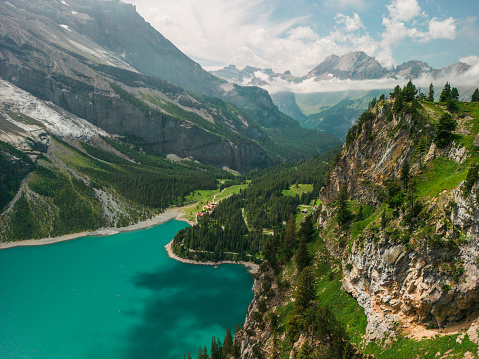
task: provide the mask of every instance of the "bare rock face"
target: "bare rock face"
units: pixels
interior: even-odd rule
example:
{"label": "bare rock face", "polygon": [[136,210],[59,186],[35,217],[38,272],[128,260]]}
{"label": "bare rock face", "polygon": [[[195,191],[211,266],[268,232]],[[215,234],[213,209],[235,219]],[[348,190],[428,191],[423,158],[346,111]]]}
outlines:
{"label": "bare rock face", "polygon": [[397,176],[404,161],[410,158],[414,150],[409,134],[413,121],[410,116],[402,117],[394,116],[391,121],[384,121],[384,110],[380,109],[377,115],[378,121],[369,121],[363,124],[360,136],[351,146],[344,146],[341,157],[331,172],[330,183],[324,187],[321,193],[322,200],[326,205],[335,201],[341,187],[346,187],[350,197],[367,203],[378,204],[378,185],[380,185],[393,174]]}
{"label": "bare rock face", "polygon": [[[108,49],[118,50],[121,41],[115,37],[108,37],[107,27],[116,28],[105,20],[105,29],[99,29],[93,18],[103,16],[111,10],[115,18],[126,19],[123,24],[117,24],[123,33],[135,21],[148,27],[131,6],[117,2],[95,2],[95,8],[88,8],[78,2],[67,5],[61,3],[38,0],[29,2],[16,0],[14,6],[0,3],[0,76],[5,80],[41,99],[57,105],[58,109],[70,113],[69,117],[93,124],[101,135],[113,134],[127,137],[132,142],[159,155],[175,154],[182,158],[190,158],[219,167],[225,166],[240,172],[267,165],[271,162],[259,142],[271,141],[258,126],[253,126],[242,115],[224,114],[193,99],[182,89],[172,83],[142,75],[120,56]],[[141,90],[173,103],[181,109],[202,117],[205,123],[218,121],[234,135],[229,137],[210,131],[194,122],[180,118],[158,108],[160,114],[153,115],[119,96],[111,87],[111,83],[128,88],[141,98]],[[186,62],[184,73],[193,62],[180,52],[164,38],[158,38],[159,43],[166,42],[161,49],[167,52],[169,48]],[[275,116],[267,110],[274,106],[264,99],[265,119],[274,125]],[[214,77],[201,70],[210,81]],[[241,140],[233,139],[236,134],[243,136]],[[91,37],[81,35],[80,30]],[[180,61],[175,66],[183,66]],[[230,97],[235,97],[233,90]]]}
{"label": "bare rock face", "polygon": [[[477,255],[477,238],[471,238],[471,242],[466,246],[462,248],[459,255],[465,260],[465,271],[462,282],[455,286],[451,276],[437,270],[434,263],[442,255],[431,250],[428,254],[407,249],[403,244],[392,241],[384,235],[378,237],[373,236],[366,238],[363,246],[355,245],[350,254],[343,262],[343,269],[348,264],[352,265],[352,270],[346,271],[342,287],[356,298],[359,304],[363,307],[368,318],[367,336],[370,340],[394,336],[401,326],[407,327],[411,322],[418,322],[435,327],[443,327],[463,319],[475,309],[479,300],[478,276],[479,272],[477,266],[468,259]],[[445,290],[443,286],[451,282],[451,290]]]}
{"label": "bare rock face", "polygon": [[[415,323],[441,328],[458,322],[477,310],[479,302],[479,206],[475,194],[479,184],[474,185],[471,193],[463,193],[462,183],[454,189],[442,191],[437,197],[421,199],[428,215],[421,227],[410,234],[402,221],[404,214],[401,209],[398,218],[389,218],[385,228],[378,219],[355,239],[350,251],[339,250],[331,243],[331,253],[342,259],[344,274],[343,288],[356,298],[368,317],[367,338],[380,339],[393,336],[404,326]],[[323,189],[320,195],[325,209],[318,223],[322,226],[328,226],[335,213],[333,205],[341,187],[347,188],[349,197],[362,203],[377,206],[381,204],[379,195],[386,179],[393,177],[399,178],[403,161],[411,162],[411,172],[416,173],[423,171],[417,159],[421,157],[422,166],[438,157],[446,158],[459,164],[463,163],[469,155],[467,149],[454,142],[442,150],[431,143],[428,148],[418,149],[411,134],[418,130],[414,118],[409,115],[391,116],[387,119],[384,108],[375,109],[374,116],[363,124],[359,135],[343,148],[342,155],[331,172],[330,181]],[[424,138],[433,138],[432,128],[426,124],[420,131],[425,131]],[[401,239],[398,233],[407,233],[407,239]],[[412,160],[414,154],[416,161]]]}

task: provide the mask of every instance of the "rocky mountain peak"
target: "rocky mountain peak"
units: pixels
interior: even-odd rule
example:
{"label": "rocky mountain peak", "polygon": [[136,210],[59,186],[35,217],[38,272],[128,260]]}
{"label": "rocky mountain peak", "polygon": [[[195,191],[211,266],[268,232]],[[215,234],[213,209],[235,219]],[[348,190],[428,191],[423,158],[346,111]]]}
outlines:
{"label": "rocky mountain peak", "polygon": [[362,51],[354,51],[340,57],[336,55],[329,56],[319,65],[305,76],[309,78],[313,77],[319,80],[331,79],[333,77],[341,79],[348,79],[359,80],[375,78],[379,78],[385,75],[386,71],[375,58],[369,56]]}

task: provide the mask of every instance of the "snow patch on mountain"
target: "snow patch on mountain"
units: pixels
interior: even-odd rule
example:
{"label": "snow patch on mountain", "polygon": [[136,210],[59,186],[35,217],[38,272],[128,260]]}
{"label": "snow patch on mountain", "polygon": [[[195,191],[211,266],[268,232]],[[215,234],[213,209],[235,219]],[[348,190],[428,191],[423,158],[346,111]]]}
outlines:
{"label": "snow patch on mountain", "polygon": [[[85,120],[70,113],[49,102],[45,102],[40,100],[29,93],[0,78],[0,102],[9,106],[11,111],[24,114],[36,120],[45,126],[50,133],[63,137],[68,136],[74,137],[86,141],[92,140],[93,135],[110,136],[108,133]],[[24,130],[29,131],[25,126],[17,123],[16,125],[23,128]]]}

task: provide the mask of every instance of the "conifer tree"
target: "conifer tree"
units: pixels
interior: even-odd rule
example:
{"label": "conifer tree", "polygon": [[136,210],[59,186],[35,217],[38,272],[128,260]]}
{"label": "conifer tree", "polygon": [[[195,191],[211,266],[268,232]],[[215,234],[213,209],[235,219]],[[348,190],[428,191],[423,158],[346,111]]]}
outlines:
{"label": "conifer tree", "polygon": [[471,102],[479,102],[479,89],[477,88],[476,88],[472,95],[471,100]]}
{"label": "conifer tree", "polygon": [[298,359],[314,359],[313,352],[313,350],[307,341],[301,347],[301,348],[297,356],[295,357]]}
{"label": "conifer tree", "polygon": [[452,132],[456,129],[457,125],[457,121],[449,113],[445,113],[439,120],[436,126],[436,135],[435,140],[436,144],[439,148],[443,148],[447,146],[452,140],[453,136]]}
{"label": "conifer tree", "polygon": [[343,229],[346,228],[351,218],[351,212],[348,207],[347,198],[347,190],[344,186],[340,189],[338,201],[338,206],[337,217],[338,223]]}
{"label": "conifer tree", "polygon": [[295,215],[291,214],[286,225],[286,230],[284,235],[283,244],[283,249],[287,259],[291,258],[295,244],[297,235],[296,230]]}
{"label": "conifer tree", "polygon": [[222,347],[219,338],[217,340],[213,335],[211,345],[211,354],[210,358],[213,359],[222,359]]}
{"label": "conifer tree", "polygon": [[409,102],[413,101],[418,91],[415,86],[410,79],[409,81],[402,91],[402,97],[404,101]]}
{"label": "conifer tree", "polygon": [[302,270],[310,265],[310,258],[307,247],[305,238],[301,237],[298,249],[296,253],[295,260],[298,269],[301,273]]}
{"label": "conifer tree", "polygon": [[455,101],[458,101],[459,99],[459,93],[457,88],[453,87],[451,90],[451,99]]}
{"label": "conifer tree", "polygon": [[396,98],[401,95],[401,89],[399,85],[396,85],[396,86],[393,91],[394,92],[390,93],[391,97]]}
{"label": "conifer tree", "polygon": [[199,348],[198,353],[198,359],[209,359],[208,356],[206,346],[204,346],[203,349]]}
{"label": "conifer tree", "polygon": [[223,350],[223,356],[226,358],[228,354],[233,354],[233,340],[230,329],[228,327],[223,343],[223,347],[222,352]]}
{"label": "conifer tree", "polygon": [[308,215],[302,222],[300,226],[299,232],[298,234],[300,238],[304,238],[307,244],[311,239],[314,232],[314,230],[312,220],[312,216]]}
{"label": "conifer tree", "polygon": [[408,161],[406,160],[403,165],[401,169],[400,176],[400,180],[403,185],[404,190],[408,191],[410,180],[410,166]]}
{"label": "conifer tree", "polygon": [[449,83],[450,82],[446,82],[446,83],[442,91],[440,96],[440,100],[441,102],[445,102],[446,100],[451,98],[451,87]]}
{"label": "conifer tree", "polygon": [[429,91],[427,99],[427,101],[432,102],[434,102],[434,87],[432,83],[429,86]]}
{"label": "conifer tree", "polygon": [[295,304],[294,311],[296,315],[302,316],[306,313],[306,309],[310,306],[311,302],[315,299],[315,292],[314,277],[312,272],[310,268],[305,268],[302,272],[299,280],[297,289],[295,295]]}
{"label": "conifer tree", "polygon": [[362,221],[363,219],[363,206],[361,203],[358,209],[358,213],[357,213],[355,221]]}

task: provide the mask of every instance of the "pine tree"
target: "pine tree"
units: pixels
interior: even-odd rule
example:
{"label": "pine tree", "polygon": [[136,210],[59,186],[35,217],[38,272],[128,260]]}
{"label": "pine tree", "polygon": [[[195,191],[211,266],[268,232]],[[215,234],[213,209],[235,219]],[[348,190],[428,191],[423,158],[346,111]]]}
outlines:
{"label": "pine tree", "polygon": [[314,277],[312,272],[310,268],[305,268],[300,276],[297,289],[295,295],[295,304],[294,311],[296,315],[302,316],[306,313],[306,309],[310,306],[311,302],[315,299],[315,292]]}
{"label": "pine tree", "polygon": [[346,187],[342,187],[339,192],[338,205],[337,217],[338,223],[343,229],[346,228],[351,218],[351,212],[348,207],[347,198],[347,191]]}
{"label": "pine tree", "polygon": [[451,87],[449,83],[450,82],[446,82],[446,83],[442,91],[440,96],[440,100],[441,102],[445,102],[446,100],[451,98]]}
{"label": "pine tree", "polygon": [[225,357],[226,358],[228,354],[233,354],[233,340],[230,329],[228,327],[223,343],[223,350],[222,348],[223,353],[223,357]]}
{"label": "pine tree", "polygon": [[479,102],[479,89],[477,88],[476,88],[472,95],[471,100],[471,102]]}
{"label": "pine tree", "polygon": [[452,140],[453,136],[452,132],[456,129],[457,125],[457,121],[450,114],[446,113],[440,118],[436,127],[436,135],[435,140],[436,144],[439,148],[443,148],[447,146]]}
{"label": "pine tree", "polygon": [[314,230],[312,220],[312,216],[308,215],[302,222],[300,226],[299,232],[298,234],[300,238],[304,238],[307,244],[311,239],[314,232]]}
{"label": "pine tree", "polygon": [[297,234],[296,231],[295,215],[291,214],[286,225],[286,230],[284,235],[283,244],[283,249],[287,259],[291,258],[296,241]]}
{"label": "pine tree", "polygon": [[396,85],[396,86],[393,91],[394,92],[390,93],[390,96],[396,99],[397,97],[401,95],[401,89],[399,85]]}
{"label": "pine tree", "polygon": [[222,355],[222,347],[219,338],[217,340],[213,335],[211,345],[211,354],[210,358],[213,359],[221,359]]}
{"label": "pine tree", "polygon": [[432,102],[434,102],[434,87],[432,83],[429,86],[429,91],[427,99],[427,101]]}
{"label": "pine tree", "polygon": [[297,356],[295,357],[298,359],[314,359],[313,352],[313,350],[307,341],[301,347],[301,348]]}
{"label": "pine tree", "polygon": [[295,261],[299,272],[303,271],[302,270],[310,265],[310,258],[307,247],[305,238],[301,237],[298,249],[295,256]]}
{"label": "pine tree", "polygon": [[209,359],[207,352],[206,346],[204,346],[202,350],[201,346],[198,351],[198,359]]}
{"label": "pine tree", "polygon": [[402,91],[402,97],[404,101],[409,102],[413,101],[418,91],[415,86],[410,79],[409,81]]}
{"label": "pine tree", "polygon": [[406,160],[403,165],[401,169],[400,178],[400,180],[403,185],[404,190],[408,191],[410,180],[410,166],[408,161]]}
{"label": "pine tree", "polygon": [[451,99],[455,101],[458,101],[459,99],[459,93],[457,88],[453,87],[451,90]]}
{"label": "pine tree", "polygon": [[362,221],[363,219],[363,214],[364,216],[363,210],[363,206],[361,203],[358,209],[358,213],[357,213],[355,221]]}

